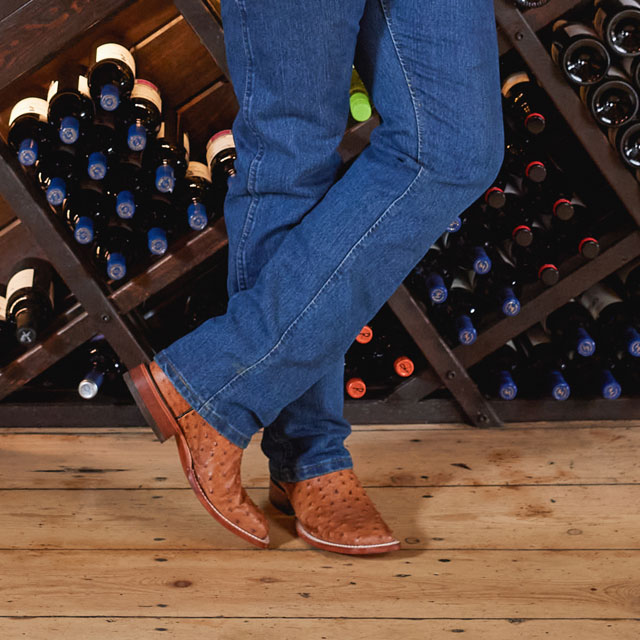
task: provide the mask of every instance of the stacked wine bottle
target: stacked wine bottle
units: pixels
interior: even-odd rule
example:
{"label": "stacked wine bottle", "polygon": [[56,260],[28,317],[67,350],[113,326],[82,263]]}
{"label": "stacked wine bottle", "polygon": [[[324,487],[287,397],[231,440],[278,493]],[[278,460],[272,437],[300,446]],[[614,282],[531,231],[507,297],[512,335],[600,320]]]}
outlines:
{"label": "stacked wine bottle", "polygon": [[77,244],[91,247],[94,259],[109,279],[120,280],[125,277],[132,263],[165,253],[176,236],[191,230],[200,231],[221,215],[227,176],[234,174],[235,149],[231,132],[227,130],[216,133],[207,144],[206,163],[190,159],[189,135],[182,131],[176,111],[164,108],[159,89],[149,80],[137,78],[135,60],[127,48],[112,42],[94,45],[89,68],[65,66],[50,85],[47,98],[29,97],[19,101],[11,111],[8,140],[23,167],[42,187],[53,212],[66,222]]}
{"label": "stacked wine bottle", "polygon": [[640,180],[640,97],[640,3],[636,0],[595,0],[588,14],[583,21],[558,20],[553,24],[550,44],[552,57],[562,70],[566,78],[579,92],[580,97],[619,155],[624,164],[635,173],[636,179]]}

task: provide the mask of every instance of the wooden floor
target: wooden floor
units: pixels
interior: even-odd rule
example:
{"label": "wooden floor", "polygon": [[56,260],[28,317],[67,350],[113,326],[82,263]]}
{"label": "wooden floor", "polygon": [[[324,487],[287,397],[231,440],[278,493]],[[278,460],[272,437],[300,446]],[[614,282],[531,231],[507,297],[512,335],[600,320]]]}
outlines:
{"label": "wooden floor", "polygon": [[2,640],[102,639],[135,640],[170,638],[345,640],[481,639],[637,640],[640,636],[640,422],[626,424],[517,426],[500,430],[479,430],[455,426],[356,428],[348,441],[360,479],[403,544],[403,550],[384,556],[359,558],[312,550],[296,538],[292,519],[277,513],[267,502],[268,467],[255,438],[244,458],[244,483],[271,520],[272,549],[256,550],[213,522],[193,495],[181,470],[173,439],[161,445],[147,428],[122,430],[4,429],[0,431],[0,634]]}

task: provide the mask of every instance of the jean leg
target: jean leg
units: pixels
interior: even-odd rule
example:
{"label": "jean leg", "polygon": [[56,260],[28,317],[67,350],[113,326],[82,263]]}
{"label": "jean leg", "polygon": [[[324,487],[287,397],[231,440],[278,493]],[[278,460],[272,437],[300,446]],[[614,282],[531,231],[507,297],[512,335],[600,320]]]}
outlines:
{"label": "jean leg", "polygon": [[[350,19],[342,21],[341,32],[336,31],[336,20],[317,20],[317,39],[302,38],[309,17],[298,11],[300,1],[280,3],[277,11],[268,3],[258,7],[227,2],[221,7],[231,78],[241,107],[232,128],[239,150],[235,176],[230,179],[225,205],[225,219],[229,241],[228,296],[253,286],[260,271],[279,246],[289,229],[300,221],[322,198],[336,180],[341,161],[336,149],[347,123],[348,109],[347,92],[357,33],[355,27],[365,4],[343,7]],[[330,371],[284,409],[262,433],[262,450],[269,459],[271,474],[278,480],[292,482],[352,466],[351,458],[343,443],[351,429],[343,414],[343,355]],[[282,116],[275,120],[267,119],[263,110],[250,110],[251,91],[259,91],[262,78],[267,78],[275,103],[269,105],[269,113]],[[248,46],[242,35],[243,20],[249,25],[261,22],[264,37]],[[328,93],[344,97],[319,117],[314,116],[320,104],[326,104]],[[269,47],[269,38],[280,41],[278,52]],[[293,106],[291,87],[300,87]],[[252,176],[251,168],[259,164],[259,177]],[[288,13],[284,33],[281,12]],[[276,71],[280,76],[275,87],[271,80]],[[282,143],[272,144],[279,137]],[[309,145],[309,139],[319,142]]]}
{"label": "jean leg", "polygon": [[[230,299],[227,314],[208,321],[158,355],[155,359],[197,412],[238,445],[244,447],[259,428],[272,423],[280,412],[323,376],[354,339],[362,325],[376,313],[454,216],[469,206],[493,180],[501,165],[503,149],[496,35],[492,0],[369,0],[362,22],[361,42],[370,66],[360,63],[382,120],[369,145],[345,174],[298,224],[292,227],[251,288],[240,291]],[[307,38],[314,38],[314,25],[310,23]],[[250,33],[250,38],[259,39],[261,33]]]}

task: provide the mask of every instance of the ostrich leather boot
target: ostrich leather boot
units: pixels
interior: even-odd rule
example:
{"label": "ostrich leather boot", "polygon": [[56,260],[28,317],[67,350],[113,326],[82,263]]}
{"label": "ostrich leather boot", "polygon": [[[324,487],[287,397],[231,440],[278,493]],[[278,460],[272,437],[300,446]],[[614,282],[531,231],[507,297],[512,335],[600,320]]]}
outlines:
{"label": "ostrich leather boot", "polygon": [[269,496],[272,504],[285,513],[296,516],[296,530],[299,536],[313,546],[329,551],[358,555],[382,553],[400,549],[400,542],[396,539],[362,486],[352,469],[333,472],[294,483],[282,482],[271,479]]}
{"label": "ostrich leather boot", "polygon": [[267,521],[263,513],[248,496],[241,483],[241,462],[243,449],[232,443],[194,411],[165,375],[156,363],[152,362],[149,366],[142,364],[125,374],[125,381],[143,415],[161,441],[175,435],[181,464],[192,489],[206,510],[222,525],[243,539],[261,548],[266,548],[269,542]]}

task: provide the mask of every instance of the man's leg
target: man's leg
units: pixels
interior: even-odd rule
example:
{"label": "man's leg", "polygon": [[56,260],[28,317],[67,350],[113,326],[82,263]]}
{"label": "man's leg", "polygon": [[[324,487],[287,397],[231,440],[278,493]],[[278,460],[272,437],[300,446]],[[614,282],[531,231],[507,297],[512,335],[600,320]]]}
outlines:
{"label": "man's leg", "polygon": [[[306,38],[310,14],[300,10],[299,0],[275,6],[268,2],[256,7],[226,2],[222,6],[225,41],[232,82],[241,108],[232,127],[238,146],[237,174],[229,182],[229,189],[225,202],[225,219],[229,240],[228,296],[253,286],[260,271],[279,246],[290,228],[299,222],[322,198],[336,180],[341,161],[336,149],[347,124],[350,69],[356,44],[357,26],[365,2],[349,3],[327,2],[317,9],[314,38]],[[262,434],[262,449],[269,459],[272,477],[284,481],[294,481],[352,466],[351,458],[343,443],[351,429],[343,414],[343,355],[332,370],[281,412]],[[252,94],[265,92],[265,81],[272,96],[268,106],[270,117],[259,109],[251,109]],[[260,24],[263,36],[249,48],[243,36],[243,28],[251,29]],[[281,56],[274,55],[273,41],[279,41]],[[286,145],[277,142],[284,136],[288,138]],[[260,190],[262,184],[268,185],[268,191]],[[258,175],[251,175],[252,165]]]}
{"label": "man's leg", "polygon": [[[502,134],[495,25],[491,0],[371,0],[367,5],[357,63],[383,121],[371,138],[371,143],[347,172],[299,222],[292,226],[251,287],[232,295],[226,315],[213,318],[157,355],[156,360],[191,406],[237,446],[246,446],[259,427],[271,424],[281,412],[331,370],[365,323],[380,308],[454,216],[469,205],[496,176],[502,159]],[[242,111],[254,116],[251,127],[237,127],[239,160],[243,154],[250,195],[260,194],[260,207],[269,212],[269,194],[282,192],[279,184],[272,188],[270,173],[262,171],[269,125],[287,119],[279,137],[267,142],[286,147],[294,158],[300,148],[293,132],[287,134],[288,110],[284,118],[278,98],[268,87],[280,77],[276,68],[272,79],[263,78],[265,92],[246,92]],[[246,52],[261,38],[260,27],[246,20],[265,3],[237,0],[235,6],[244,11],[243,38]],[[301,35],[302,42],[315,37],[318,7],[335,4],[297,2],[297,11],[314,16]],[[326,110],[343,109],[342,97],[327,95],[314,116],[321,117]],[[241,140],[255,136],[260,141],[256,155]],[[286,12],[274,4],[288,39]],[[298,57],[281,56],[281,64],[297,64]],[[293,117],[306,123],[314,118],[294,111]],[[342,3],[338,12],[337,30],[345,18]],[[257,75],[249,72],[247,83],[258,82]],[[271,55],[281,45],[271,40]],[[305,146],[319,143],[315,139],[304,140]]]}

